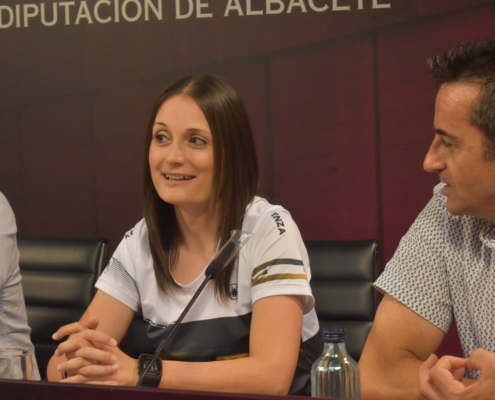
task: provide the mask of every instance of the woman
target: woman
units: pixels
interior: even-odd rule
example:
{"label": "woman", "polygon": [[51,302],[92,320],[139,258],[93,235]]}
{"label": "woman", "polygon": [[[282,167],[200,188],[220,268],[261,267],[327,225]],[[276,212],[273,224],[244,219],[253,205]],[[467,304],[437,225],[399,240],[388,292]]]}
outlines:
{"label": "woman", "polygon": [[215,252],[230,236],[230,231],[238,228],[254,235],[241,250],[239,254],[200,295],[162,355],[164,360],[154,366],[163,370],[146,378],[144,383],[164,388],[253,393],[307,393],[310,366],[319,354],[318,325],[309,284],[310,274],[307,254],[297,228],[287,211],[255,196],[258,174],[255,147],[245,107],[235,91],[223,81],[208,74],[181,78],[162,93],[153,108],[147,132],[144,181],[144,219],[126,234],[96,285],[99,290],[79,323],[64,326],[53,335],[57,341],[70,334],[70,339],[60,345],[48,368],[49,379],[65,382],[100,382],[124,385],[137,385],[138,373],[149,359],[131,359],[116,346],[123,338],[135,314],[142,313],[150,340],[156,348],[203,280],[205,267]]}

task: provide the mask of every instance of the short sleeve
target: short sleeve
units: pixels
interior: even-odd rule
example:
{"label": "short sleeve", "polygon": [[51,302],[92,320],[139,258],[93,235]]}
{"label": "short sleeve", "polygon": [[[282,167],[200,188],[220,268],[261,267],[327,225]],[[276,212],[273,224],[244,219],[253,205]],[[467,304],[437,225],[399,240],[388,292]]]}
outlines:
{"label": "short sleeve", "polygon": [[4,195],[0,192],[0,290],[3,288],[8,278],[14,274],[19,274],[18,268],[19,254],[17,247],[16,240],[17,227],[16,226],[15,217],[11,207]]}
{"label": "short sleeve", "polygon": [[126,233],[97,282],[95,286],[124,304],[137,313],[140,309],[140,298],[138,289],[136,283],[136,279],[135,264],[133,254],[135,254],[136,241],[138,241],[137,226],[134,229]]}
{"label": "short sleeve", "polygon": [[441,187],[437,186],[433,197],[401,240],[398,248],[382,274],[375,283],[375,287],[382,292],[387,293],[436,326],[446,333],[450,326],[452,319],[452,303],[449,289],[446,260],[444,256],[446,224],[448,217],[448,212],[445,205],[445,200],[440,191]]}
{"label": "short sleeve", "polygon": [[315,306],[309,283],[311,277],[307,253],[299,231],[289,212],[281,207],[275,211],[269,212],[262,216],[255,234],[255,240],[251,249],[252,257],[250,262],[252,287],[251,294],[253,303],[261,298],[276,295],[300,295],[304,297],[304,314],[308,313]]}

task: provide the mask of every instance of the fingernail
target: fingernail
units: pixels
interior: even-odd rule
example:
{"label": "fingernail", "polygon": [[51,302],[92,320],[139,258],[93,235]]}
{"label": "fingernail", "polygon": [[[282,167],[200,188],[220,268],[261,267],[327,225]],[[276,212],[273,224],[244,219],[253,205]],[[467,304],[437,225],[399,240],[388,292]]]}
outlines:
{"label": "fingernail", "polygon": [[117,345],[117,341],[116,340],[112,338],[110,341],[110,345],[112,346],[116,346]]}
{"label": "fingernail", "polygon": [[117,359],[116,356],[112,356],[111,358],[111,362],[114,363],[118,360]]}
{"label": "fingernail", "polygon": [[61,371],[62,367],[61,369],[61,365],[58,365],[57,368],[58,371]]}
{"label": "fingernail", "polygon": [[113,364],[112,366],[112,370],[114,370],[114,371],[118,369],[119,368],[118,364]]}
{"label": "fingernail", "polygon": [[55,339],[56,334],[55,332],[52,336],[52,339],[56,340]]}

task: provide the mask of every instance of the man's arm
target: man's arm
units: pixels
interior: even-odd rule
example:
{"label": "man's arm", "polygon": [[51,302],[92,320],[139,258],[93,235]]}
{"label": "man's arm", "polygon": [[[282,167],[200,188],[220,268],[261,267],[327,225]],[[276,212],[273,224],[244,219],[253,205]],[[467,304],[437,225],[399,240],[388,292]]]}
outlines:
{"label": "man's arm", "polygon": [[444,336],[444,332],[389,295],[385,295],[377,311],[376,317],[359,362],[361,372],[362,400],[377,399],[381,400],[422,399],[419,390],[418,373],[420,365],[429,355],[437,350]]}

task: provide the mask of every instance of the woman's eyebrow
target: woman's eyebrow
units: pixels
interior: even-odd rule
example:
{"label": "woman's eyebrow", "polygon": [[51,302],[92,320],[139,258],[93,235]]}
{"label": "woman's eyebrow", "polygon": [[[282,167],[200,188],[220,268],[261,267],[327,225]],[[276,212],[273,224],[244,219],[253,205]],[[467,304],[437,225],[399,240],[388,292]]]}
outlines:
{"label": "woman's eyebrow", "polygon": [[208,130],[196,128],[190,128],[186,130],[191,133],[206,133],[210,134],[212,133]]}

